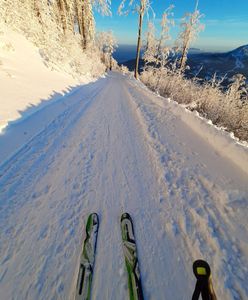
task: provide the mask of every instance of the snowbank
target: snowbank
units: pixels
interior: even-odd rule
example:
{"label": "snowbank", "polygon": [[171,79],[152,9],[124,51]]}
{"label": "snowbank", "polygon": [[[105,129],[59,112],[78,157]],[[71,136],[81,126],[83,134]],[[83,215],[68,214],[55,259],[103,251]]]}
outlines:
{"label": "snowbank", "polygon": [[9,122],[25,117],[33,113],[45,105],[52,100],[56,100],[62,95],[72,89],[79,84],[86,83],[94,79],[89,74],[76,79],[64,72],[59,72],[49,69],[45,64],[38,48],[35,46],[22,35],[6,27],[6,25],[1,24],[0,37],[0,80],[1,84],[0,103],[0,133],[7,126]]}
{"label": "snowbank", "polygon": [[169,98],[165,98],[152,91],[141,82],[137,83],[147,92],[152,94],[156,96],[155,100],[157,105],[161,106],[164,109],[168,109],[172,111],[174,115],[178,117],[188,126],[204,140],[208,142],[215,150],[219,155],[228,158],[244,172],[248,175],[248,146],[247,142],[241,141],[232,134],[213,124],[211,121],[201,117],[197,111],[191,111],[182,105],[173,100]]}
{"label": "snowbank", "polygon": [[246,173],[248,174],[248,150],[246,142],[239,142],[237,138],[235,138],[233,134],[227,132],[216,126],[212,124],[212,122],[201,117],[196,111],[192,112],[187,109],[183,109],[189,114],[181,113],[181,109],[179,105],[175,102],[179,107],[178,108],[182,120],[193,130],[215,148],[218,153],[230,159]]}

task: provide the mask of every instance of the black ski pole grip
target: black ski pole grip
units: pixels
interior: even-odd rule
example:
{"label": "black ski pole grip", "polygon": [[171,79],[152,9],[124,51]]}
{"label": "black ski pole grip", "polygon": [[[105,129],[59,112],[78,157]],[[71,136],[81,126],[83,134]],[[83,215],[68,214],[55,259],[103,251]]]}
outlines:
{"label": "black ski pole grip", "polygon": [[193,268],[194,276],[195,274],[197,280],[194,292],[192,298],[192,300],[198,300],[201,294],[203,300],[217,300],[213,287],[211,279],[211,270],[209,265],[206,261],[202,260],[196,260],[193,264]]}

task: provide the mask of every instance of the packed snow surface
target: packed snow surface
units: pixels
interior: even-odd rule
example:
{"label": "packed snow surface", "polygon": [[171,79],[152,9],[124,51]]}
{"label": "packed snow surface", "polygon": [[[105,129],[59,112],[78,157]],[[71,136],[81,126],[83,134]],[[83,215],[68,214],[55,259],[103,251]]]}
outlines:
{"label": "packed snow surface", "polygon": [[247,148],[237,145],[230,137],[210,126],[178,105],[152,94],[138,82],[116,73],[110,73],[107,77],[82,87],[35,113],[18,124],[11,124],[0,138],[0,283],[1,299],[73,299],[87,216],[92,212],[98,212],[100,219],[100,224],[94,273],[92,299],[128,299],[127,279],[121,243],[120,215],[127,211],[133,217],[145,299],[191,299],[195,283],[192,267],[193,260],[201,258],[207,260],[212,268],[214,285],[218,299],[248,299],[248,244],[247,221],[248,177],[247,173],[248,157]]}

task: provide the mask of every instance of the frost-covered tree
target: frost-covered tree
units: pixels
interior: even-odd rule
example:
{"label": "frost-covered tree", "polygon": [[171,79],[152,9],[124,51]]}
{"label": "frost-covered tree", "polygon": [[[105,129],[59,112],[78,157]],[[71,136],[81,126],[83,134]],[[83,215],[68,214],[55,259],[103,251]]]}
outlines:
{"label": "frost-covered tree", "polygon": [[118,45],[117,46],[117,41],[112,32],[113,31],[110,31],[106,33],[105,41],[105,49],[104,49],[106,54],[109,61],[109,69],[112,70],[113,64],[113,54]]}
{"label": "frost-covered tree", "polygon": [[89,48],[90,44],[92,44],[94,39],[95,31],[95,23],[93,10],[94,8],[102,14],[105,15],[109,15],[111,14],[110,7],[111,1],[109,0],[75,0],[76,2],[76,14],[77,16],[79,33],[82,35],[83,47],[85,49]]}
{"label": "frost-covered tree", "polygon": [[101,13],[103,15],[111,15],[111,10],[110,8],[111,4],[111,0],[92,0],[92,3],[94,7],[95,7],[97,11]]}
{"label": "frost-covered tree", "polygon": [[158,69],[156,73],[157,80],[156,83],[155,89],[158,90],[160,85],[160,82],[163,76],[168,72],[167,67],[168,69],[168,60],[169,56],[172,51],[170,45],[169,47],[168,43],[170,39],[170,35],[169,33],[171,26],[174,26],[174,20],[171,18],[173,15],[172,9],[173,11],[174,6],[172,5],[164,11],[161,23],[160,22],[161,28],[161,32],[160,37],[158,42],[158,46],[156,60],[156,66]]}
{"label": "frost-covered tree", "polygon": [[[128,14],[132,11],[133,12],[137,12],[139,20],[138,29],[137,49],[136,54],[136,61],[135,66],[134,75],[136,79],[138,78],[138,74],[139,62],[141,46],[141,40],[142,32],[143,20],[145,12],[147,12],[150,7],[151,9],[151,4],[150,0],[122,0],[118,10],[120,15],[121,14]],[[125,10],[125,5],[127,1],[128,3],[129,8]]]}
{"label": "frost-covered tree", "polygon": [[71,8],[72,2],[69,0],[56,0],[59,15],[64,33],[65,33],[68,31],[73,31],[73,17],[71,12]]}
{"label": "frost-covered tree", "polygon": [[155,36],[155,28],[153,23],[151,22],[148,23],[147,39],[146,44],[145,52],[143,57],[146,62],[149,63],[155,63],[153,64],[157,66],[156,67],[160,66],[160,67],[165,65],[166,61],[171,50],[171,47],[168,46],[168,42],[170,39],[169,31],[171,26],[174,26],[174,20],[169,17],[173,16],[172,9],[175,7],[172,5],[167,9],[166,9],[164,13],[160,24],[161,26],[161,31],[159,39],[157,40]]}
{"label": "frost-covered tree", "polygon": [[95,31],[95,23],[94,19],[92,1],[90,0],[83,0],[82,9],[82,14],[81,33],[83,41],[83,48],[85,49],[89,47],[90,42],[92,42],[94,37]]}
{"label": "frost-covered tree", "polygon": [[119,68],[119,69],[122,73],[124,75],[129,73],[129,68],[128,70],[127,66],[121,65]]}
{"label": "frost-covered tree", "polygon": [[179,34],[178,43],[179,44],[178,49],[181,53],[181,56],[179,64],[180,70],[184,70],[185,68],[187,57],[191,42],[196,39],[199,33],[203,30],[204,30],[204,25],[200,24],[200,20],[203,16],[198,9],[198,0],[196,3],[195,11],[192,13],[186,13],[182,19],[181,25],[180,25],[182,29],[181,33]]}
{"label": "frost-covered tree", "polygon": [[117,41],[112,32],[113,31],[110,31],[106,32],[98,32],[96,36],[96,42],[98,49],[101,54],[102,60],[106,66],[107,68],[111,70],[113,66],[113,58],[112,56],[114,52],[117,47]]}
{"label": "frost-covered tree", "polygon": [[40,24],[42,25],[43,23],[42,16],[42,12],[44,5],[43,1],[33,0],[31,2],[31,4],[32,8],[36,15],[38,19]]}
{"label": "frost-covered tree", "polygon": [[146,35],[146,42],[145,51],[143,57],[143,58],[145,62],[145,69],[148,64],[155,64],[157,59],[158,47],[158,42],[155,36],[155,27],[153,22],[149,21],[148,23],[148,27]]}
{"label": "frost-covered tree", "polygon": [[143,57],[146,63],[145,70],[147,69],[147,66],[153,73],[156,78],[156,90],[159,85],[161,78],[166,70],[163,69],[166,68],[167,62],[171,49],[172,48],[168,46],[168,42],[170,39],[169,31],[171,26],[174,25],[174,20],[171,19],[171,16],[173,16],[172,10],[175,6],[170,6],[164,13],[160,24],[161,26],[161,32],[158,41],[155,36],[155,30],[154,25],[150,23],[148,24],[147,43],[145,52]]}
{"label": "frost-covered tree", "polygon": [[77,27],[73,29],[81,35],[82,33],[82,26],[81,28],[82,24],[82,0],[74,0],[74,12],[75,10],[74,26]]}
{"label": "frost-covered tree", "polygon": [[[85,0],[0,0],[0,20],[12,28],[22,33],[39,48],[39,52],[43,60],[45,65],[52,69],[65,71],[73,76],[78,78],[86,74],[90,74],[96,76],[103,73],[105,68],[101,61],[99,52],[95,51],[94,38],[92,34],[92,46],[86,50],[82,49],[82,36],[79,32],[79,20],[82,20],[82,6]],[[80,10],[76,11],[77,7]]]}
{"label": "frost-covered tree", "polygon": [[157,56],[159,65],[162,67],[165,66],[166,63],[171,50],[171,47],[169,47],[168,43],[170,39],[171,38],[169,33],[172,26],[174,26],[174,20],[172,19],[173,15],[173,11],[174,5],[170,5],[164,12],[163,15],[161,23],[160,22],[161,28],[161,32],[158,44],[158,54]]}
{"label": "frost-covered tree", "polygon": [[[141,79],[147,86],[161,95],[168,97],[182,104],[190,110],[196,110],[203,116],[209,119],[215,124],[221,126],[234,133],[236,137],[248,141],[248,87],[247,80],[242,74],[236,74],[232,79],[229,85],[223,88],[223,83],[227,79],[224,77],[220,79],[215,74],[211,81],[198,79],[197,75],[193,78],[187,78],[182,71],[185,67],[188,50],[192,41],[203,28],[200,22],[201,16],[196,6],[194,13],[186,15],[182,24],[183,30],[180,36],[180,49],[182,54],[179,61],[179,69],[177,58],[173,63],[169,64],[168,54],[169,26],[172,25],[168,21],[168,15],[165,14],[161,23],[161,33],[160,40],[156,41],[153,26],[148,26],[147,43],[144,58],[148,61],[154,62],[146,67],[141,75]],[[157,64],[155,58],[159,61]]]}
{"label": "frost-covered tree", "polygon": [[247,89],[246,77],[244,75],[240,74],[235,74],[231,79],[231,84],[229,85],[227,93],[228,97],[234,101],[236,101],[236,99],[247,99],[248,92]]}

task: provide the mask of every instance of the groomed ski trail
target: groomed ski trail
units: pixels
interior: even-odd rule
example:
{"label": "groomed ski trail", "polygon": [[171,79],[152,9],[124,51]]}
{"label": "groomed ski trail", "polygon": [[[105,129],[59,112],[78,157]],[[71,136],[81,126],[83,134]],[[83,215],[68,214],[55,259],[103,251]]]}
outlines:
{"label": "groomed ski trail", "polygon": [[[227,159],[222,157],[207,143],[190,129],[174,112],[170,104],[158,105],[159,99],[134,81],[116,73],[111,73],[106,78],[79,90],[66,101],[63,110],[44,128],[0,167],[0,283],[1,299],[74,299],[76,281],[86,219],[91,212],[98,212],[100,220],[93,283],[92,299],[120,300],[128,298],[127,279],[121,241],[120,217],[123,212],[130,212],[134,222],[143,290],[145,299],[191,299],[195,281],[192,271],[192,261],[199,258],[207,259],[211,265],[217,296],[221,299],[245,299],[248,295],[246,280],[248,273],[248,237],[246,225],[248,186],[247,175]],[[84,96],[79,96],[84,90]]]}

